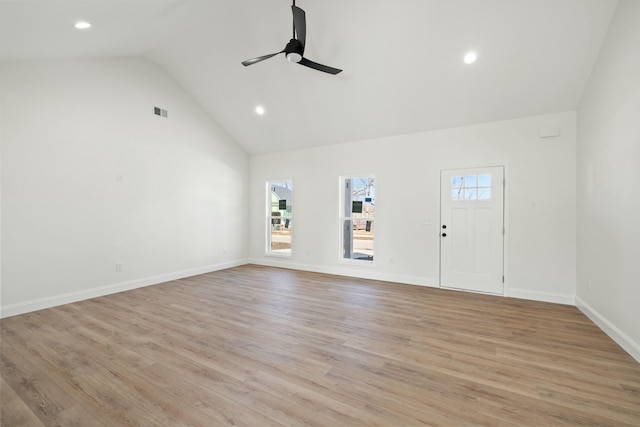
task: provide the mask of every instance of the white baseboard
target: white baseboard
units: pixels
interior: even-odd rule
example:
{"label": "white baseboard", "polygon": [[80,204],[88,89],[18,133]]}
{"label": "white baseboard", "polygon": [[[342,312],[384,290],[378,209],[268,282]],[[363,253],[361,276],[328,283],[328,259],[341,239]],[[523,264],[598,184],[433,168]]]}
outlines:
{"label": "white baseboard", "polygon": [[545,292],[514,288],[509,288],[505,296],[530,300],[562,304],[575,306],[576,301],[574,295]]}
{"label": "white baseboard", "polygon": [[632,339],[584,301],[578,297],[576,299],[576,307],[580,310],[601,329],[636,360],[640,363],[640,344],[636,342]]}
{"label": "white baseboard", "polygon": [[251,258],[248,262],[252,264],[274,267],[304,271],[351,277],[392,282],[406,284],[429,287],[439,287],[437,280],[430,278],[425,278],[417,276],[401,275],[381,273],[372,269],[366,267],[358,268],[350,268],[349,266],[339,267],[334,267],[320,266],[290,262],[287,260],[281,260],[276,257],[270,258]]}
{"label": "white baseboard", "polygon": [[243,265],[247,263],[246,259],[244,259],[186,270],[140,279],[87,289],[28,301],[0,307],[0,318],[4,318],[66,304],[144,287],[162,283],[183,278]]}

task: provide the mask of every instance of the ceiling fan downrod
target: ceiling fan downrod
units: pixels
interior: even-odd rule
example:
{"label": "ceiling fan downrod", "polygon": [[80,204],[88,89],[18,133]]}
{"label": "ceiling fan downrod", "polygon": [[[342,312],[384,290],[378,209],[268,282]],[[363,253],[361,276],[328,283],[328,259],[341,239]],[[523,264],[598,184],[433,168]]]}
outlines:
{"label": "ceiling fan downrod", "polygon": [[[293,21],[292,26],[293,28],[292,35],[293,33],[292,38],[295,39],[296,37],[296,32],[295,25],[295,21]],[[293,7],[295,7],[296,6],[295,1],[296,0],[292,0],[293,2]]]}

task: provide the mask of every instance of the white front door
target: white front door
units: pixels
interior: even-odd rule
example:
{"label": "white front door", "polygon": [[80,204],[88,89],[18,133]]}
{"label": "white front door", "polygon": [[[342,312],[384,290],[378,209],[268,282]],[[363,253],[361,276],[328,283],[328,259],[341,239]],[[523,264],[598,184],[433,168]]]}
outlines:
{"label": "white front door", "polygon": [[440,235],[440,287],[454,288],[496,294],[503,294],[504,281],[503,270],[504,226],[504,167],[486,167],[482,168],[445,170],[441,172],[441,210]]}

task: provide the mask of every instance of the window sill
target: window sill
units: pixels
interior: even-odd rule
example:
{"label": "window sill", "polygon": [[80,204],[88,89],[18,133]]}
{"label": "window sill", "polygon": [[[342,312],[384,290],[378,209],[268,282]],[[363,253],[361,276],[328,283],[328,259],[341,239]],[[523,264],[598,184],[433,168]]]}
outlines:
{"label": "window sill", "polygon": [[270,252],[265,252],[264,256],[270,257],[285,258],[292,258],[292,253],[288,253]]}
{"label": "window sill", "polygon": [[375,266],[375,261],[373,260],[368,260],[348,259],[344,259],[342,258],[338,260],[338,264],[348,265],[353,266],[360,266],[368,268],[371,268]]}

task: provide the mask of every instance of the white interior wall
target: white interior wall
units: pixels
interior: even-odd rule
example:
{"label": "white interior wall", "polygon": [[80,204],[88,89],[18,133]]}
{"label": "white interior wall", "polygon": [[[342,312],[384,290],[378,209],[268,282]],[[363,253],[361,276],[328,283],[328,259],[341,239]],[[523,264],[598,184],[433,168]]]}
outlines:
{"label": "white interior wall", "polygon": [[578,238],[577,305],[640,362],[640,281],[637,268],[640,257],[640,165],[640,47],[640,1],[620,1],[618,5],[600,54],[584,94],[579,110],[578,180]]}
{"label": "white interior wall", "polygon": [[[255,156],[250,157],[250,261],[262,264],[435,286],[439,283],[439,176],[441,169],[490,165],[506,165],[506,287],[508,295],[571,304],[575,303],[576,203],[576,116],[575,112],[561,113],[338,145]],[[376,206],[375,266],[354,266],[339,263],[338,176],[374,172],[377,181]],[[294,225],[293,256],[289,259],[265,256],[266,211],[265,204],[265,181],[292,177],[294,189]],[[541,139],[538,130],[550,127],[561,128],[560,137]]]}
{"label": "white interior wall", "polygon": [[[5,316],[244,263],[247,257],[247,197],[248,157],[162,69],[145,59],[111,59],[3,63],[1,71],[2,114],[1,123],[2,161],[2,254],[1,315]],[[154,105],[169,110],[168,119],[152,115]],[[123,271],[115,272],[115,263],[123,263]]]}

